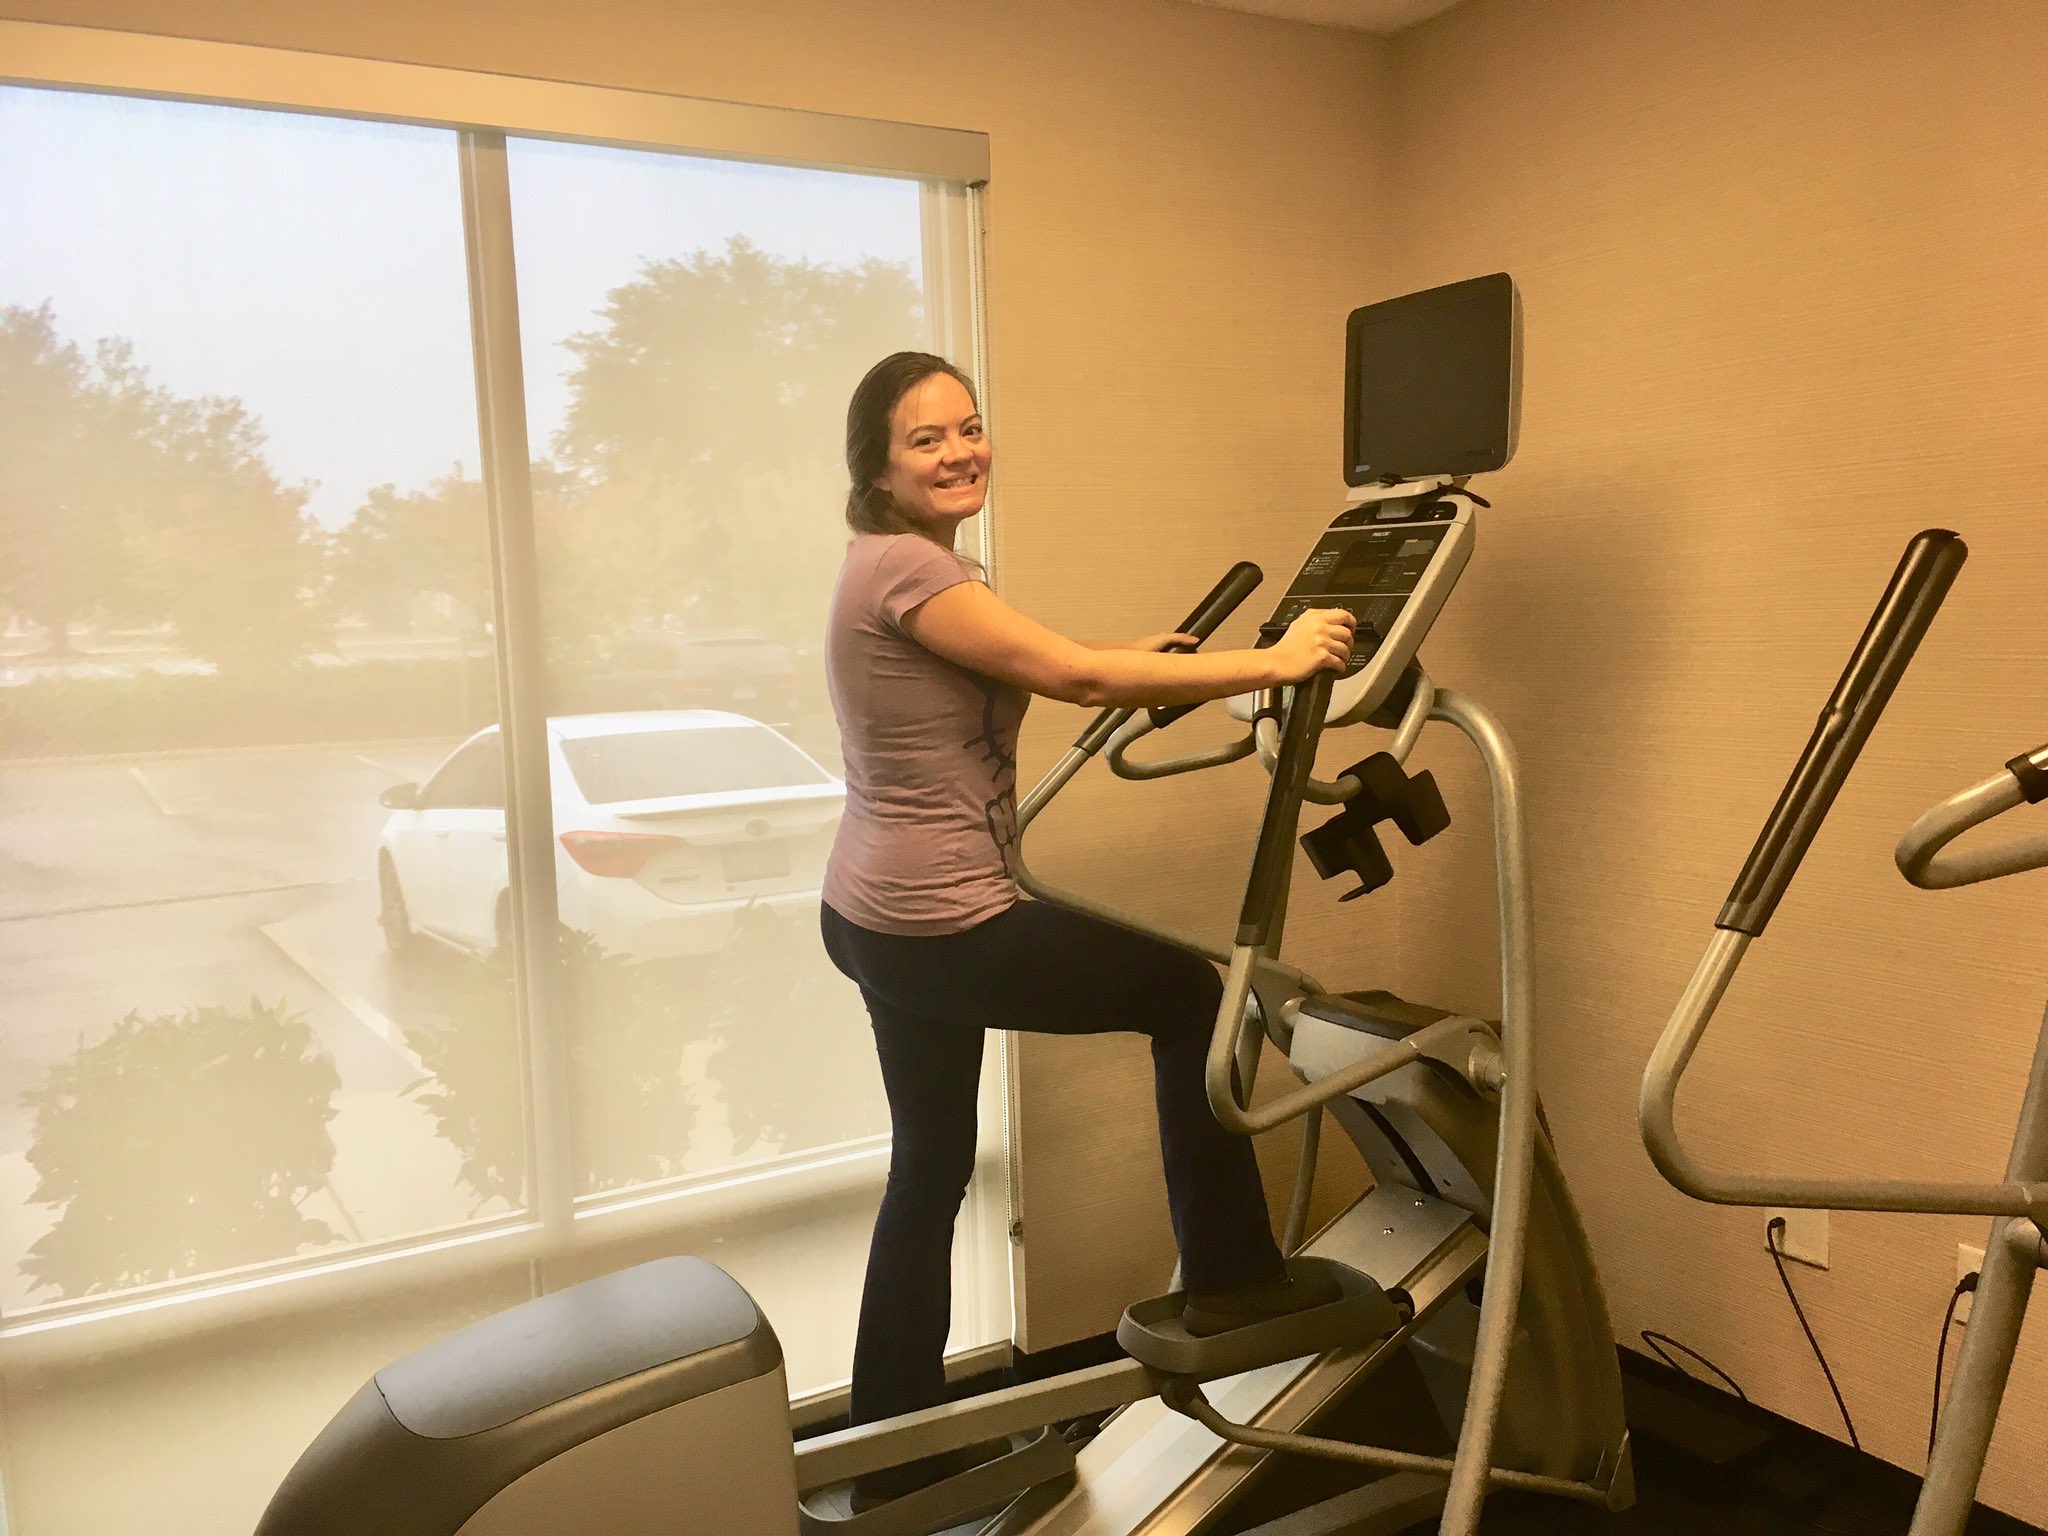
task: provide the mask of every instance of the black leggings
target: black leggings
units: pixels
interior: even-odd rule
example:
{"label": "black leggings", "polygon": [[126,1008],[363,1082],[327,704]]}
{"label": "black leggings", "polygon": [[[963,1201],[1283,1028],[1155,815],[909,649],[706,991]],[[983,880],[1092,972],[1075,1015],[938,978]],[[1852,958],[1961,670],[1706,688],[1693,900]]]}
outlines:
{"label": "black leggings", "polygon": [[1024,901],[963,933],[908,937],[875,933],[822,906],[824,946],[837,968],[859,986],[873,1025],[892,1124],[894,1146],[866,1272],[852,1377],[851,1422],[870,1422],[944,1401],[943,1351],[950,1324],[951,1234],[975,1162],[977,1090],[986,1028],[1072,1035],[1128,1031],[1150,1037],[1164,1171],[1185,1286],[1208,1292],[1275,1280],[1284,1275],[1250,1139],[1223,1129],[1207,1103],[1203,1066],[1223,987],[1215,969],[1201,957],[1096,918],[1039,902]]}

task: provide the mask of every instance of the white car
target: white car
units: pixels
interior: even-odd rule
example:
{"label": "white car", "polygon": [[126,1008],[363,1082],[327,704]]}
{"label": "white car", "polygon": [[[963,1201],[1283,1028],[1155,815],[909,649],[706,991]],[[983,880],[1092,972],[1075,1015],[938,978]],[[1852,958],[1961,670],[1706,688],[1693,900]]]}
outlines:
{"label": "white car", "polygon": [[[603,950],[640,960],[706,953],[724,945],[735,912],[750,905],[799,906],[815,903],[845,793],[844,783],[771,727],[737,714],[695,709],[573,716],[548,720],[558,903],[563,925],[590,933]],[[502,743],[496,726],[478,732],[450,755],[423,785],[394,785],[379,798],[392,812],[379,835],[379,922],[391,946],[401,950],[422,934],[469,951],[488,954],[506,944],[510,929]]]}

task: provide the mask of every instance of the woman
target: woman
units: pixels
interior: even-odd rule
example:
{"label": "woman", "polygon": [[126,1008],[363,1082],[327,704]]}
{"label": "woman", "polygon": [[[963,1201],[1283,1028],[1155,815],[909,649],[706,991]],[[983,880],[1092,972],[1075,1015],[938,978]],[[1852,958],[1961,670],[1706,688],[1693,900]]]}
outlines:
{"label": "woman", "polygon": [[[830,611],[826,673],[844,749],[847,802],[823,884],[822,932],[834,964],[859,986],[872,1020],[895,1141],[866,1274],[853,1371],[851,1421],[870,1422],[944,1401],[942,1353],[950,1322],[950,1253],[954,1222],[973,1168],[983,1031],[1141,1032],[1151,1039],[1163,1159],[1192,1332],[1209,1333],[1335,1298],[1288,1274],[1275,1244],[1251,1143],[1220,1126],[1205,1099],[1204,1062],[1223,987],[1205,959],[1086,915],[1019,898],[1016,882],[1016,734],[1031,694],[1094,707],[1194,703],[1291,682],[1348,664],[1353,618],[1342,610],[1311,610],[1269,649],[1206,654],[1164,652],[1178,634],[1093,650],[1036,624],[1004,603],[952,549],[956,528],[984,506],[992,455],[969,379],[938,356],[900,352],[875,365],[852,394],[847,423],[849,547]],[[901,1493],[963,1464],[944,1457],[861,1482],[862,1503]]]}

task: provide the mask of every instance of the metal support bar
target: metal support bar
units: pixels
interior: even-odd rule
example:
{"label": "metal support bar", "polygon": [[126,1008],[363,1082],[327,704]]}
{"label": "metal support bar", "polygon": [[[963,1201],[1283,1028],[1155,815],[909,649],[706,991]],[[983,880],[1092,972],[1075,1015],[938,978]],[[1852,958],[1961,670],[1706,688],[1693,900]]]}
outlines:
{"label": "metal support bar", "polygon": [[1996,1222],[1987,1250],[1951,1389],[1940,1415],[1938,1431],[1908,1536],[1964,1536],[2027,1311],[2043,1241],[2041,1229],[2023,1218]]}
{"label": "metal support bar", "polygon": [[[1176,1377],[1163,1385],[1160,1396],[1169,1406],[1202,1424],[1221,1439],[1256,1449],[1305,1455],[1394,1471],[1441,1476],[1455,1471],[1455,1460],[1306,1435],[1264,1430],[1231,1422],[1209,1405],[1198,1383]],[[1608,1490],[1592,1484],[1499,1468],[1481,1468],[1481,1483],[1562,1497],[1605,1506]],[[1450,1515],[1447,1510],[1443,1530],[1450,1531]]]}
{"label": "metal support bar", "polygon": [[1305,1238],[1318,1162],[1324,1116],[1320,1105],[1304,1115],[1301,1145],[1295,1181],[1281,1244],[1283,1254],[1291,1256],[1299,1250]]}
{"label": "metal support bar", "polygon": [[1128,750],[1138,740],[1157,729],[1148,714],[1141,712],[1136,714],[1113,734],[1104,755],[1112,771],[1122,778],[1140,781],[1157,779],[1229,764],[1253,755],[1255,744],[1250,734],[1231,742],[1180,757],[1147,762],[1134,762],[1127,757]]}
{"label": "metal support bar", "polygon": [[2029,1217],[2038,1224],[2048,1223],[2048,1183],[2010,1179],[2004,1184],[1846,1179],[1825,1180],[1717,1173],[1702,1166],[1680,1142],[1675,1126],[1675,1104],[1679,1082],[1752,940],[1745,934],[1718,928],[1649,1061],[1639,1099],[1639,1128],[1654,1165],[1677,1189],[1704,1201],[1729,1205],[1914,1213]]}
{"label": "metal support bar", "polygon": [[573,1217],[574,1176],[566,1088],[570,1078],[560,1005],[553,816],[546,728],[537,568],[506,145],[503,133],[466,131],[460,135],[459,156],[477,399],[494,591],[497,668],[506,779],[506,840],[515,954],[515,1005],[521,1026],[531,1132],[528,1201],[552,1243],[566,1240]]}
{"label": "metal support bar", "polygon": [[[1305,803],[1321,805],[1345,804],[1362,789],[1361,781],[1346,773],[1334,781],[1322,781],[1310,775],[1303,780],[1300,799]],[[1279,723],[1268,717],[1255,721],[1252,740],[1263,765],[1270,773],[1277,768],[1280,754]]]}
{"label": "metal support bar", "polygon": [[1435,685],[1419,667],[1416,687],[1389,750],[1392,756],[1404,766],[1432,712],[1435,701]]}
{"label": "metal support bar", "polygon": [[[1471,1375],[1441,1531],[1447,1536],[1476,1536],[1492,1463],[1493,1448],[1518,1313],[1526,1257],[1535,1151],[1536,1099],[1532,884],[1518,758],[1498,720],[1477,700],[1447,688],[1437,692],[1429,717],[1453,724],[1468,736],[1487,770],[1493,803],[1502,977],[1500,1123],[1486,1273]],[[1533,1486],[1570,1496],[1583,1485],[1544,1478]]]}
{"label": "metal support bar", "polygon": [[[2038,1218],[2001,1220],[1993,1225],[1946,1412],[1942,1416],[1909,1536],[1962,1536],[1989,1448],[2034,1283],[2048,1250]],[[2007,1180],[2048,1178],[2048,1015],[2044,1015],[2006,1169]]]}
{"label": "metal support bar", "polygon": [[[1242,1022],[1257,952],[1242,946],[1233,954],[1225,983],[1225,994],[1207,1062],[1207,1089],[1212,1110],[1225,1127],[1243,1135],[1259,1135],[1354,1090],[1435,1053],[1439,1044],[1469,1035],[1475,1022],[1463,1016],[1449,1016],[1398,1040],[1392,1041],[1353,1064],[1255,1108],[1241,1101],[1232,1073],[1247,1030]],[[1226,1026],[1228,1020],[1239,1020],[1236,1030]]]}

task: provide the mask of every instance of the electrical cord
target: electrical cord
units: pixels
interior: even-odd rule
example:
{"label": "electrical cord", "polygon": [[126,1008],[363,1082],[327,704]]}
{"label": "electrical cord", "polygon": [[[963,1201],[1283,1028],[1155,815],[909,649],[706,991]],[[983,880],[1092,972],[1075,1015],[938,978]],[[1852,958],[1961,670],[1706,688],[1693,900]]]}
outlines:
{"label": "electrical cord", "polygon": [[1778,1239],[1786,1232],[1787,1224],[1783,1217],[1772,1217],[1767,1226],[1767,1242],[1782,1285],[1808,1342],[1824,1374],[1846,1427],[1852,1448],[1861,1452],[1860,1440],[1830,1367],[1806,1318],[1784,1266],[1782,1250],[1778,1247]]}
{"label": "electrical cord", "polygon": [[1664,1346],[1668,1346],[1697,1361],[1727,1385],[1744,1404],[1751,1402],[1745,1391],[1734,1378],[1698,1351],[1668,1335],[1654,1330],[1640,1330],[1640,1338],[1667,1367],[1689,1377],[1693,1374],[1685,1370],[1666,1351]]}
{"label": "electrical cord", "polygon": [[1942,1403],[1942,1388],[1946,1346],[1950,1330],[1963,1297],[1977,1290],[1981,1272],[1973,1272],[1958,1281],[1950,1297],[1943,1321],[1938,1345],[1928,1443],[1928,1453],[1931,1460],[1934,1451]]}

